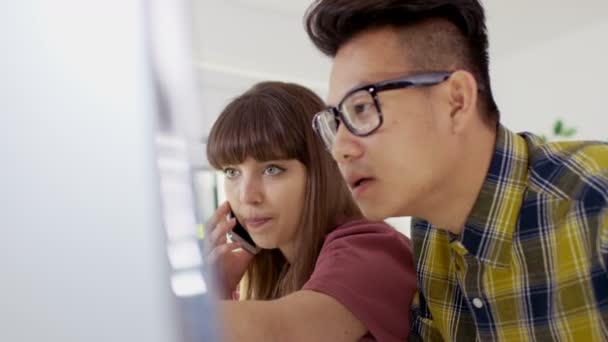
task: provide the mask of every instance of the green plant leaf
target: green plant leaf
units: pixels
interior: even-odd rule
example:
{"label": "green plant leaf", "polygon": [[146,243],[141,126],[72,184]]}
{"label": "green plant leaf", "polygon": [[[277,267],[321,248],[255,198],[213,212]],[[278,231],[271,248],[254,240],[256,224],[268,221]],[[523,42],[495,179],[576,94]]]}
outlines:
{"label": "green plant leaf", "polygon": [[557,119],[554,125],[554,134],[556,135],[560,135],[562,133],[563,127],[563,123],[561,119]]}
{"label": "green plant leaf", "polygon": [[562,134],[562,136],[569,137],[571,137],[575,135],[577,131],[576,128],[572,128],[565,129]]}

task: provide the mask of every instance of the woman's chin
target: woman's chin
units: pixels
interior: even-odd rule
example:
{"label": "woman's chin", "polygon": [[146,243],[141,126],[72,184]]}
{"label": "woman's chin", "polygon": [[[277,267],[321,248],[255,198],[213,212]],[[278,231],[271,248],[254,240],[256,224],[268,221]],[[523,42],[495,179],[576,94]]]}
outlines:
{"label": "woman's chin", "polygon": [[256,244],[256,246],[264,250],[270,250],[278,248],[278,245],[272,241],[262,240],[254,240],[254,241]]}

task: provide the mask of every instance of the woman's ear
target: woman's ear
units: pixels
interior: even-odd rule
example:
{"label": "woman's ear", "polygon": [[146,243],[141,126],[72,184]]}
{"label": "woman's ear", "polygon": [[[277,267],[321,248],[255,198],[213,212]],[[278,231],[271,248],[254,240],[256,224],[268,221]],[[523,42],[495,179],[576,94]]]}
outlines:
{"label": "woman's ear", "polygon": [[478,115],[478,87],[476,79],[470,72],[459,70],[452,74],[447,81],[448,87],[448,102],[450,106],[450,118],[451,128],[454,133],[460,132],[466,128],[470,123],[472,119]]}

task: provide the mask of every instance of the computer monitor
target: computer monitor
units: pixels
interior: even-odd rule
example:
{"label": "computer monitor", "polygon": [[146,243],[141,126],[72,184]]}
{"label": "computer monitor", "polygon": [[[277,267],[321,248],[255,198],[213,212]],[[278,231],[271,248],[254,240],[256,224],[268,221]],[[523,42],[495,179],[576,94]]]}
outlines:
{"label": "computer monitor", "polygon": [[[213,314],[205,291],[209,280],[201,275],[194,240],[194,211],[187,200],[189,188],[189,161],[182,152],[189,148],[181,137],[178,124],[186,110],[197,110],[192,80],[183,78],[191,62],[183,34],[188,29],[179,25],[180,16],[188,14],[179,1],[108,0],[104,1],[31,0],[4,3],[0,11],[0,39],[3,43],[0,70],[0,265],[0,341],[56,341],[66,342],[147,341],[215,341]],[[161,33],[157,25],[169,23]],[[175,95],[185,89],[191,89],[187,94]]]}

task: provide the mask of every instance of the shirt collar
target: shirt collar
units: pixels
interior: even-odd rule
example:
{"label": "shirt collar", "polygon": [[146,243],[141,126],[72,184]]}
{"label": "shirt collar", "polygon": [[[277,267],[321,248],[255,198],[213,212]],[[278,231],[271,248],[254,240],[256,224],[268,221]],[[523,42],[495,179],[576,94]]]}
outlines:
{"label": "shirt collar", "polygon": [[478,197],[468,218],[459,240],[462,245],[470,254],[494,267],[508,267],[510,263],[513,235],[519,215],[528,178],[528,147],[524,138],[510,131],[501,125],[498,125],[494,154],[487,174]]}

